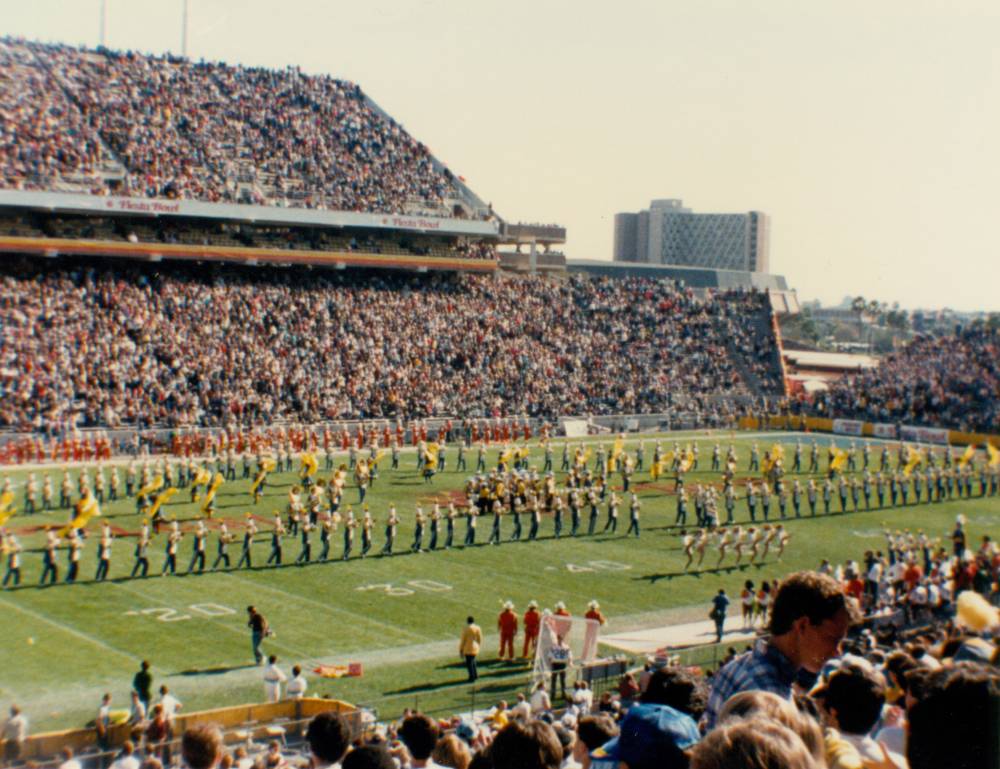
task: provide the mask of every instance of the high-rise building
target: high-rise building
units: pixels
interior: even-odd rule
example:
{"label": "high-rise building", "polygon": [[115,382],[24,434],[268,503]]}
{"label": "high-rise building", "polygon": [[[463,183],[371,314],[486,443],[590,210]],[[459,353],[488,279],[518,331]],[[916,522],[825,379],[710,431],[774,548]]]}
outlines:
{"label": "high-rise building", "polygon": [[620,213],[615,215],[614,260],[654,264],[681,265],[720,269],[740,270],[767,273],[769,266],[769,248],[768,217],[761,212],[753,211],[741,214],[701,214],[684,207],[679,199],[652,200],[648,209],[633,213]]}

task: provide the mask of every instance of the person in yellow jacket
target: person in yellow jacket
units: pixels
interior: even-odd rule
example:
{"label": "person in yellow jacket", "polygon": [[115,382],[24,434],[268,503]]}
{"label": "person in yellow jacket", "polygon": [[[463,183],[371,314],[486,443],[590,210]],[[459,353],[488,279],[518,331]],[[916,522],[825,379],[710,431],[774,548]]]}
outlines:
{"label": "person in yellow jacket", "polygon": [[465,662],[469,676],[469,682],[475,682],[478,677],[476,659],[483,641],[482,629],[475,622],[473,616],[468,616],[467,624],[463,630],[460,638],[459,651]]}

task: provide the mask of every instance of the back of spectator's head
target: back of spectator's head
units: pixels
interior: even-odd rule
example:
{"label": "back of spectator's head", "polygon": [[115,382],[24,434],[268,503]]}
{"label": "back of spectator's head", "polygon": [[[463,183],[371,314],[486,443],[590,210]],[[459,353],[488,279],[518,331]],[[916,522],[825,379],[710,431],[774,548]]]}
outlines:
{"label": "back of spectator's head", "polygon": [[432,752],[431,756],[436,764],[453,769],[468,769],[472,756],[467,744],[454,734],[446,734],[439,739]]}
{"label": "back of spectator's head", "polygon": [[488,749],[481,749],[474,754],[469,764],[468,769],[493,769],[493,765],[491,751]]}
{"label": "back of spectator's head", "polygon": [[883,676],[868,664],[857,664],[852,662],[843,665],[832,673],[828,681],[813,694],[823,705],[827,712],[836,719],[838,729],[842,732],[853,735],[867,735],[878,721],[885,703],[885,682]]}
{"label": "back of spectator's head", "polygon": [[822,760],[824,756],[824,748],[823,735],[818,722],[811,714],[803,713],[791,702],[771,692],[753,690],[736,693],[725,702],[718,715],[718,724],[727,723],[738,719],[763,718],[782,724],[797,735],[815,759]]}
{"label": "back of spectator's head", "polygon": [[441,733],[437,723],[426,715],[418,714],[406,717],[399,728],[399,736],[414,759],[423,761],[430,757]]}
{"label": "back of spectator's head", "polygon": [[884,664],[889,682],[905,690],[905,679],[907,673],[917,667],[917,663],[909,654],[904,651],[899,650],[890,653]]}
{"label": "back of spectator's head", "polygon": [[343,769],[398,769],[392,756],[384,745],[373,745],[369,744],[353,749],[346,755],[341,763]]}
{"label": "back of spectator's head", "polygon": [[223,742],[221,733],[216,727],[207,725],[198,725],[187,728],[182,737],[181,748],[184,761],[189,769],[209,769],[217,764],[223,752]]}
{"label": "back of spectator's head", "polygon": [[599,714],[585,716],[579,719],[576,726],[576,739],[573,746],[573,758],[585,769],[590,765],[590,753],[604,745],[618,734],[618,728],[613,719],[607,714],[601,713]]}
{"label": "back of spectator's head", "polygon": [[525,723],[513,722],[504,727],[495,737],[490,748],[490,755],[494,769],[559,769],[563,759],[562,747],[552,726],[537,720]]}
{"label": "back of spectator's head", "polygon": [[594,757],[616,761],[632,769],[685,769],[688,765],[688,752],[701,738],[696,724],[691,717],[666,705],[640,704],[630,708],[622,721],[619,735],[594,752]]}
{"label": "back of spectator's head", "polygon": [[737,718],[716,727],[695,748],[691,757],[691,769],[823,769],[825,762],[817,761],[797,734],[779,722],[760,716],[747,719]]}
{"label": "back of spectator's head", "polygon": [[591,752],[602,746],[618,735],[619,731],[617,725],[609,715],[602,713],[583,717],[579,720],[576,728],[578,741],[583,743]]}
{"label": "back of spectator's head", "polygon": [[555,723],[553,727],[562,749],[562,757],[563,761],[571,757],[575,740],[575,732],[572,728],[568,728],[564,723]]}
{"label": "back of spectator's head", "polygon": [[333,764],[341,760],[350,745],[351,735],[347,722],[338,714],[332,711],[328,711],[315,716],[308,726],[306,736],[312,755],[324,764]]}
{"label": "back of spectator's head", "polygon": [[911,769],[939,769],[946,766],[950,769],[993,769],[1000,764],[1000,672],[990,667],[973,663],[959,663],[930,674],[917,701],[908,711],[909,730],[907,744],[907,756]]}
{"label": "back of spectator's head", "polygon": [[666,705],[689,715],[696,720],[700,718],[707,704],[707,690],[702,679],[695,676],[685,669],[677,666],[668,666],[655,671],[650,677],[645,690],[641,697],[642,703]]}

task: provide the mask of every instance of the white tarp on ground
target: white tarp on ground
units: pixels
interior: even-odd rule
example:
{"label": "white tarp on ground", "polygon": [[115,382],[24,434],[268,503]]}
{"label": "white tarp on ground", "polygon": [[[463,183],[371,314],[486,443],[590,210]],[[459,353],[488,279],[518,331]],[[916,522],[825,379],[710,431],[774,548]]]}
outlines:
{"label": "white tarp on ground", "polygon": [[588,434],[588,420],[584,419],[561,419],[562,425],[565,435],[571,438],[586,437]]}
{"label": "white tarp on ground", "polygon": [[[662,649],[672,650],[716,642],[715,622],[708,620],[696,622],[652,628],[616,634],[601,636],[601,643],[633,654],[650,654]],[[735,644],[749,641],[756,637],[755,632],[742,630],[742,617],[730,615],[727,619],[724,628],[723,643]]]}

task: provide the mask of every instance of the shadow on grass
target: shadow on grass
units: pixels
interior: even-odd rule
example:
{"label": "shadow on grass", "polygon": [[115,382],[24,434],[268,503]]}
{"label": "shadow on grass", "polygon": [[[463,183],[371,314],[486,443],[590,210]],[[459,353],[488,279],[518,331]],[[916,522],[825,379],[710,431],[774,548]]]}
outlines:
{"label": "shadow on grass", "polygon": [[[500,691],[508,691],[514,681],[527,675],[530,670],[526,667],[518,665],[506,666],[502,668],[489,670],[484,672],[481,665],[476,688],[477,692]],[[385,692],[386,695],[402,695],[429,692],[441,689],[470,684],[465,678],[461,680],[443,683],[421,684]],[[439,669],[461,668],[464,672],[464,663],[441,665]],[[483,686],[482,681],[492,681],[497,682],[492,685]]]}
{"label": "shadow on grass", "polygon": [[221,675],[233,671],[257,667],[253,664],[246,664],[244,665],[221,666],[197,669],[190,669],[178,671],[173,675],[185,676],[187,677],[196,676],[210,676]]}
{"label": "shadow on grass", "polygon": [[753,564],[749,563],[733,564],[717,567],[696,568],[692,570],[646,574],[632,577],[632,581],[646,581],[652,584],[662,580],[669,580],[680,577],[694,577],[699,578],[704,575],[729,574],[746,570],[750,568],[761,569],[770,562],[758,562]]}

